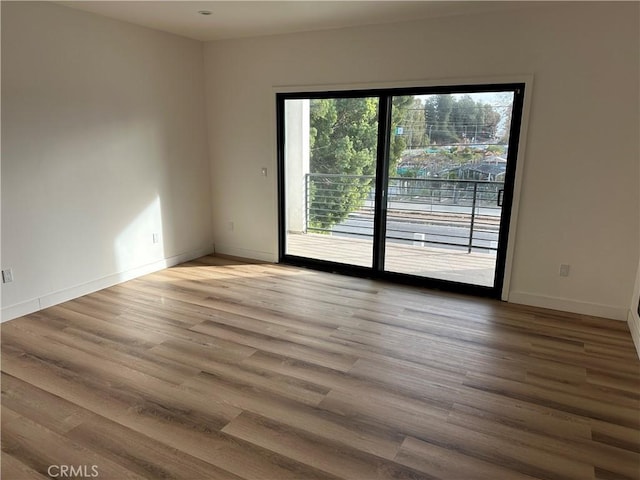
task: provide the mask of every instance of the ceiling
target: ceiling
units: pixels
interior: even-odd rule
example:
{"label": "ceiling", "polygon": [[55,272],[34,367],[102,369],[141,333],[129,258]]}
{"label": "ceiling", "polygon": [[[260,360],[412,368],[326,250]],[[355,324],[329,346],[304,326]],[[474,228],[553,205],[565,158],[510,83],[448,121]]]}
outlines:
{"label": "ceiling", "polygon": [[[205,41],[332,29],[345,27],[399,22],[420,19],[474,13],[484,13],[502,10],[527,7],[545,2],[511,1],[436,1],[432,0],[414,1],[237,1],[60,1],[56,3],[120,20],[180,35],[198,40]],[[206,16],[199,14],[201,10],[211,11],[211,15]]]}

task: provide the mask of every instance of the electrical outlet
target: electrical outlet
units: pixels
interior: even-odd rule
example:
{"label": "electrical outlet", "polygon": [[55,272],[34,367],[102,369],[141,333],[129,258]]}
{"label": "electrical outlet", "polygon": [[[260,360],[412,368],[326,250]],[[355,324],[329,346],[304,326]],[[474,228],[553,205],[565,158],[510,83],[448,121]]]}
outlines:
{"label": "electrical outlet", "polygon": [[228,230],[232,232],[234,231],[234,222],[230,221],[228,223]]}
{"label": "electrical outlet", "polygon": [[570,272],[570,265],[568,264],[561,264],[560,267],[559,271],[559,275],[562,277],[568,277]]}
{"label": "electrical outlet", "polygon": [[2,279],[3,283],[9,283],[13,282],[13,276],[12,269],[5,269],[7,270],[2,270]]}

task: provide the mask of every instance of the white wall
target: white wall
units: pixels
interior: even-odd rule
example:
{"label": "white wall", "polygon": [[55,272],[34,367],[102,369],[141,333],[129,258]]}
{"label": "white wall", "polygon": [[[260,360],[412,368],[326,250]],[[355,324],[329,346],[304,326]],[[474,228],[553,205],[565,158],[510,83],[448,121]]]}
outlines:
{"label": "white wall", "polygon": [[[633,3],[586,3],[568,2],[497,14],[445,18],[401,24],[208,43],[205,50],[205,62],[212,182],[214,239],[217,251],[267,260],[277,259],[276,176],[260,177],[261,166],[276,172],[274,86],[383,83],[452,78],[470,79],[531,74],[535,78],[523,172],[509,300],[626,320],[639,254],[638,196],[639,146],[639,57],[638,32],[639,4]],[[558,276],[559,263],[571,264],[571,275],[565,279]]]}
{"label": "white wall", "polygon": [[[2,269],[13,268],[15,282],[2,285],[2,312],[5,320],[204,252],[212,250],[211,204],[205,121],[202,43],[116,21],[53,4],[25,2],[2,2]],[[159,244],[153,244],[152,233],[159,233]]]}

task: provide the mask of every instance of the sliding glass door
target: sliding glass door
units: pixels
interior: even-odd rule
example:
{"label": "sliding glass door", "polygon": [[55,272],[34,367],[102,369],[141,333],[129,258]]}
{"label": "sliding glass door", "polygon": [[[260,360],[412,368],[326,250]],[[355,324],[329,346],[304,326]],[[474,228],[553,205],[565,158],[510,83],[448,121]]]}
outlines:
{"label": "sliding glass door", "polygon": [[284,124],[284,189],[286,197],[286,209],[282,218],[284,225],[285,255],[363,267],[372,267],[374,233],[373,228],[378,136],[378,97],[358,97],[316,98],[294,98],[284,100],[283,108]]}
{"label": "sliding glass door", "polygon": [[344,272],[399,280],[499,297],[503,279],[524,86],[520,84],[510,84],[364,91],[278,94],[278,133],[280,188],[280,261]]}
{"label": "sliding glass door", "polygon": [[392,139],[403,138],[404,151],[398,157],[391,156],[393,176],[388,182],[385,271],[489,287],[494,286],[504,188],[507,175],[509,142],[514,95],[514,91],[419,94],[393,98],[394,113],[397,125],[392,131]]}

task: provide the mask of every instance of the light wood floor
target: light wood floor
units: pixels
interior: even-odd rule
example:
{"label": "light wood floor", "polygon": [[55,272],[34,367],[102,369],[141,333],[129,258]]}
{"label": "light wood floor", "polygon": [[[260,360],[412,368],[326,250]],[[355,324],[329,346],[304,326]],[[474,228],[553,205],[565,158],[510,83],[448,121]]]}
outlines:
{"label": "light wood floor", "polygon": [[523,307],[275,265],[244,264],[209,256],[2,324],[2,479],[44,479],[50,466],[85,467],[83,479],[98,471],[98,479],[377,479],[638,479],[640,469],[640,366],[626,323]]}

